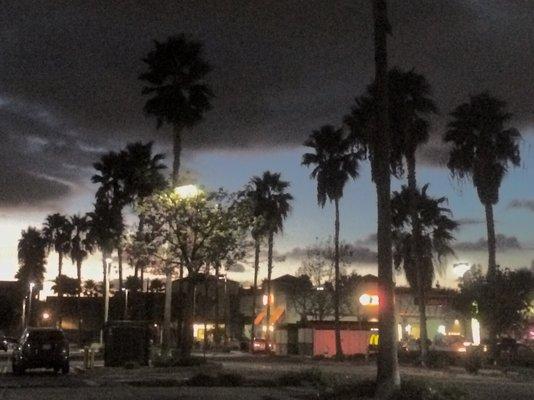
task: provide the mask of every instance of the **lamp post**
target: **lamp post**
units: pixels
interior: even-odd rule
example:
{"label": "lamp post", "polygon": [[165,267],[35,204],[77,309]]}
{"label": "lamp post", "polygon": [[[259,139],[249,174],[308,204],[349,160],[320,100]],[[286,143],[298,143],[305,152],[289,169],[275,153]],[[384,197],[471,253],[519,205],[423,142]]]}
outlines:
{"label": "lamp post", "polygon": [[126,320],[128,320],[128,301],[129,289],[125,289],[127,288],[123,289],[125,293],[125,300],[124,311],[124,315],[123,319]]}
{"label": "lamp post", "polygon": [[108,258],[105,259],[105,263],[106,263],[104,271],[104,323],[108,322],[109,316],[109,291],[110,287],[109,282],[109,277],[111,266],[112,259],[108,257]]}
{"label": "lamp post", "polygon": [[31,308],[32,304],[33,290],[35,286],[36,285],[32,282],[29,283],[29,288],[28,307],[28,316],[26,322],[26,327],[28,327],[31,323]]}

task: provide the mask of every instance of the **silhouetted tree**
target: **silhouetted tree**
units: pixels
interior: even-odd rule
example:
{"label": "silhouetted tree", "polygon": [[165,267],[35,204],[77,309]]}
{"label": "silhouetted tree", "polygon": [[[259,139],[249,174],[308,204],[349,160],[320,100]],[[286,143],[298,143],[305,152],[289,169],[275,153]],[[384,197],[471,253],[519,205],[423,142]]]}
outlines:
{"label": "silhouetted tree", "polygon": [[22,231],[18,244],[18,256],[19,268],[15,276],[16,279],[20,281],[25,291],[29,287],[29,283],[32,282],[36,285],[36,288],[41,288],[44,280],[44,274],[46,271],[46,250],[48,242],[39,230],[33,227],[29,227]]}
{"label": "silhouetted tree", "polygon": [[335,275],[334,308],[336,355],[338,359],[343,358],[339,318],[340,304],[339,287],[340,283],[339,254],[339,232],[340,228],[339,201],[343,195],[344,188],[348,180],[357,178],[359,155],[353,151],[353,147],[350,140],[346,137],[341,129],[336,129],[328,124],[315,132],[304,142],[304,146],[311,148],[315,152],[303,154],[302,165],[313,167],[311,178],[317,180],[317,202],[323,208],[327,198],[334,202],[335,208],[334,239],[334,269]]}
{"label": "silhouetted tree", "polygon": [[82,273],[81,273],[83,261],[94,251],[94,244],[92,241],[89,233],[90,229],[90,221],[88,215],[74,215],[70,217],[71,232],[69,250],[69,256],[76,265],[78,285],[81,289],[82,285]]}
{"label": "silhouetted tree", "polygon": [[[58,276],[62,276],[63,257],[70,251],[70,237],[72,228],[67,217],[58,213],[55,213],[47,216],[44,223],[42,233],[47,242],[47,246],[49,250],[52,249],[58,253]],[[62,292],[58,292],[58,296],[62,296]]]}
{"label": "silhouetted tree", "polygon": [[448,166],[452,174],[460,179],[471,178],[476,189],[481,202],[485,207],[487,227],[488,245],[488,277],[492,277],[496,268],[496,246],[493,207],[499,201],[499,189],[502,181],[508,170],[509,165],[518,166],[520,162],[519,143],[521,136],[517,129],[504,127],[510,120],[513,115],[506,110],[506,103],[486,93],[477,95],[470,97],[469,102],[461,104],[450,114],[452,118],[448,125],[448,129],[444,136],[444,141],[453,145],[449,157]]}
{"label": "silhouetted tree", "polygon": [[[392,199],[392,215],[394,246],[394,264],[397,269],[402,267],[408,282],[413,291],[414,297],[418,299],[421,339],[421,360],[424,366],[426,359],[427,345],[428,336],[426,326],[426,293],[431,289],[436,269],[440,268],[445,257],[454,253],[450,246],[454,238],[452,233],[459,225],[450,218],[451,211],[441,205],[446,202],[446,198],[434,198],[427,195],[428,184],[421,191],[417,191],[415,200],[410,188],[403,186],[401,192],[394,192]],[[413,236],[415,232],[413,224],[417,224],[417,243],[414,243]],[[412,206],[414,199],[417,206],[414,217]]]}
{"label": "silhouetted tree", "polygon": [[273,173],[269,171],[265,171],[261,177],[256,176],[251,179],[251,185],[256,188],[260,197],[257,198],[259,208],[262,212],[261,218],[264,221],[268,239],[268,256],[267,293],[268,298],[266,312],[266,319],[267,327],[266,340],[270,341],[270,335],[271,287],[271,280],[273,265],[274,234],[282,231],[284,221],[287,217],[291,209],[290,204],[293,198],[287,191],[290,183],[282,180],[280,173]]}
{"label": "silhouetted tree", "polygon": [[61,275],[56,277],[54,281],[54,285],[52,286],[52,290],[57,294],[61,293],[68,296],[78,296],[81,290],[78,280],[76,278],[72,278],[65,275]]}
{"label": "silhouetted tree", "polygon": [[190,39],[184,33],[176,36],[171,36],[164,42],[154,41],[155,47],[143,60],[147,67],[147,71],[138,76],[146,85],[141,94],[151,96],[144,105],[144,112],[149,116],[156,117],[158,129],[164,124],[172,125],[173,131],[173,153],[174,157],[172,175],[172,186],[177,186],[180,167],[180,160],[182,147],[181,136],[184,128],[189,128],[199,123],[207,111],[211,109],[212,90],[206,81],[206,77],[211,70],[211,66],[202,58],[202,43]]}

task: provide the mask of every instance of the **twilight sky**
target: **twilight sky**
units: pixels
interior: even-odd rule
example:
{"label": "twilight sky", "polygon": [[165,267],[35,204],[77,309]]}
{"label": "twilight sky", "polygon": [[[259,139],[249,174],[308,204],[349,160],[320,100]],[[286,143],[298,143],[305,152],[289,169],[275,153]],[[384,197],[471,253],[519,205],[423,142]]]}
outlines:
{"label": "twilight sky", "polygon": [[[299,265],[300,249],[332,234],[332,209],[316,207],[315,186],[300,163],[302,141],[311,131],[327,123],[338,124],[373,76],[371,6],[366,0],[313,1],[222,1],[57,1],[7,0],[0,11],[0,279],[12,279],[16,270],[16,245],[21,230],[30,225],[40,226],[46,214],[53,212],[75,213],[89,211],[95,189],[89,182],[93,162],[104,152],[137,140],[155,140],[158,152],[170,151],[169,131],[155,129],[155,123],[143,116],[138,74],[144,69],[140,59],[152,48],[152,39],[163,40],[170,35],[186,31],[205,43],[204,56],[215,66],[210,78],[217,97],[204,122],[185,134],[184,164],[204,187],[238,189],[251,177],[267,169],[280,172],[290,182],[295,201],[283,235],[277,238],[277,251],[288,254],[287,261],[276,266],[276,274],[291,272]],[[530,149],[534,142],[534,2],[527,0],[390,0],[390,16],[394,34],[390,40],[390,64],[422,72],[431,83],[441,114],[434,121],[431,141],[420,153],[419,183],[431,182],[430,194],[447,197],[455,218],[462,222],[456,246],[459,261],[485,262],[485,229],[483,210],[470,183],[454,183],[443,165],[448,150],[439,141],[450,110],[472,94],[486,90],[506,100],[523,135],[522,167],[510,172],[501,189],[501,199],[495,210],[499,239],[498,263],[509,266],[530,266],[534,256],[534,171],[534,155]],[[354,265],[360,273],[374,272],[375,195],[367,164],[362,165],[361,177],[347,188],[342,203],[342,238],[358,247]],[[99,279],[101,272],[96,256],[85,263],[84,276]],[[49,259],[49,279],[57,273],[55,254]],[[233,273],[236,279],[249,279],[249,265],[244,273]],[[450,273],[438,280],[451,285]],[[74,267],[65,271],[74,276]]]}

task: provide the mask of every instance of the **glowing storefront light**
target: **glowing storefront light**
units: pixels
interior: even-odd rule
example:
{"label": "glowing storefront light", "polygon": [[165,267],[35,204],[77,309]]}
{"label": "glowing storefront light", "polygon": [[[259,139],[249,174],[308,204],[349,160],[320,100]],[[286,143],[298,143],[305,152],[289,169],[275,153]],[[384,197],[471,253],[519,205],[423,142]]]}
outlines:
{"label": "glowing storefront light", "polygon": [[437,329],[437,331],[439,334],[446,335],[446,329],[445,325],[439,325]]}
{"label": "glowing storefront light", "polygon": [[408,324],[405,326],[405,330],[408,335],[412,334],[411,333],[412,327],[410,324]]}
{"label": "glowing storefront light", "polygon": [[479,321],[475,318],[471,318],[471,325],[473,344],[476,345],[480,345],[481,340],[480,333],[480,325]]}
{"label": "glowing storefront light", "polygon": [[359,303],[365,306],[369,305],[374,306],[380,305],[379,304],[379,297],[376,295],[370,295],[366,293],[363,293],[359,298]]}

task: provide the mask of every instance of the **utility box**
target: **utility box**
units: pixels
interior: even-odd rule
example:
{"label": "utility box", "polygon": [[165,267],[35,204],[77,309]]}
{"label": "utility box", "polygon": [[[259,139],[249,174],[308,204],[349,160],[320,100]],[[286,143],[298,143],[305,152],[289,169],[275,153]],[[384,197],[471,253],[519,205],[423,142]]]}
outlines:
{"label": "utility box", "polygon": [[123,366],[127,363],[134,363],[147,366],[149,365],[150,351],[150,341],[151,335],[148,323],[140,321],[110,321],[105,325],[104,336],[104,365],[107,367],[114,367]]}

